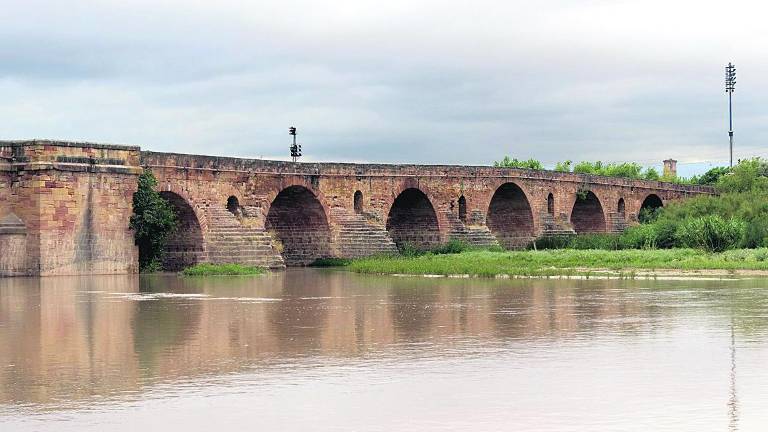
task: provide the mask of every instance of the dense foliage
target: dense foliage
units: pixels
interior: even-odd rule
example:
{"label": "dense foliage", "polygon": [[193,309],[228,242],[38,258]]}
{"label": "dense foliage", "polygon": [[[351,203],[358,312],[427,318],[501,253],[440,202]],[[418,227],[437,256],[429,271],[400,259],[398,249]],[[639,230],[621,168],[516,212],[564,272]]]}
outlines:
{"label": "dense foliage", "polygon": [[651,167],[645,169],[639,164],[633,162],[619,163],[604,163],[600,161],[593,162],[583,161],[574,165],[572,171],[576,173],[598,175],[620,177],[633,179],[656,180],[660,180],[661,177],[656,169]]}
{"label": "dense foliage", "polygon": [[697,248],[715,252],[730,249],[768,247],[768,162],[758,158],[740,161],[734,168],[714,168],[695,180],[702,184],[716,180],[716,186],[719,196],[698,196],[679,202],[673,202],[660,209],[642,211],[639,215],[640,225],[630,228],[620,235],[605,234],[577,236],[570,238],[542,239],[537,242],[537,248],[609,249]]}
{"label": "dense foliage", "polygon": [[716,185],[721,177],[729,173],[731,169],[727,167],[714,167],[709,170],[701,176],[695,176],[691,179],[693,183],[704,185]]}
{"label": "dense foliage", "polygon": [[130,220],[130,228],[134,231],[135,241],[139,249],[139,265],[142,272],[160,271],[162,259],[168,238],[177,229],[178,219],[173,206],[158,193],[155,189],[157,181],[151,171],[147,170],[138,177],[138,190],[133,196],[133,214]]}
{"label": "dense foliage", "polygon": [[543,166],[540,161],[533,159],[524,160],[512,159],[508,156],[506,156],[500,161],[494,161],[494,167],[511,168],[518,168],[529,169],[542,170]]}
{"label": "dense foliage", "polygon": [[[632,162],[612,163],[582,161],[574,164],[571,160],[561,161],[555,164],[554,171],[563,172],[571,172],[583,174],[598,175],[657,181],[665,181],[683,184],[702,182],[698,184],[711,184],[703,181],[711,182],[713,178],[718,178],[719,171],[711,171],[699,178],[688,179],[679,177],[662,177],[655,168],[651,167],[644,168],[642,165]],[[535,169],[539,170],[543,169],[543,165],[540,161],[533,159],[523,160],[513,159],[506,155],[502,160],[493,162],[495,167]]]}

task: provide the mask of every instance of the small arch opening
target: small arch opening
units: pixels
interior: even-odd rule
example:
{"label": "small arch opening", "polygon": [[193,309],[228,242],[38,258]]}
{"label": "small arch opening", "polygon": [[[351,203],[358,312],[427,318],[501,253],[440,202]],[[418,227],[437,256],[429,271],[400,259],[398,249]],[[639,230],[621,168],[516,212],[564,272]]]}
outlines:
{"label": "small arch opening", "polygon": [[554,205],[554,198],[552,193],[549,193],[547,199],[547,211],[550,216],[554,216],[555,212]]}
{"label": "small arch opening", "polygon": [[459,219],[464,223],[468,222],[467,221],[467,214],[466,199],[463,195],[459,197],[458,202],[458,213]]}
{"label": "small arch opening", "polygon": [[241,207],[240,207],[238,198],[235,196],[230,196],[227,200],[227,202],[226,207],[229,212],[238,217],[241,216],[242,212]]}
{"label": "small arch opening", "polygon": [[625,202],[623,198],[620,198],[618,202],[618,207],[617,205],[618,211],[618,213],[622,218],[625,217]]}
{"label": "small arch opening", "polygon": [[363,196],[362,192],[358,190],[354,194],[354,209],[355,213],[360,214],[363,212]]}

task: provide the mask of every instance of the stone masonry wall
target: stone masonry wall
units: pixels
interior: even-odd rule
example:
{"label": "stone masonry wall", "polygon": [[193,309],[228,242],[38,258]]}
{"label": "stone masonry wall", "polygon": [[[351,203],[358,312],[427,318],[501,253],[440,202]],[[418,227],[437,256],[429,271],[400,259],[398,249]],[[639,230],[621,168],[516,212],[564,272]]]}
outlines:
{"label": "stone masonry wall", "polygon": [[81,143],[62,143],[46,141],[4,142],[1,146],[13,148],[14,157],[11,175],[14,179],[11,187],[9,212],[16,214],[24,223],[28,232],[26,242],[26,274],[39,275],[129,273],[137,271],[137,253],[128,224],[132,210],[132,195],[136,189],[136,176],[140,172],[138,148]]}
{"label": "stone masonry wall", "polygon": [[[390,221],[389,236],[399,236],[392,228],[391,212],[396,201],[405,190],[415,189],[424,194],[434,210],[437,224],[421,234],[431,238],[430,243],[443,242],[451,238],[468,238],[473,229],[482,234],[472,238],[488,238],[488,215],[494,193],[510,182],[520,189],[508,185],[503,188],[519,190],[518,194],[508,194],[495,205],[507,211],[499,222],[512,239],[507,246],[521,246],[527,236],[538,237],[552,233],[574,232],[573,218],[597,221],[603,231],[619,230],[636,221],[642,201],[650,194],[656,194],[665,202],[697,194],[714,193],[709,187],[676,185],[667,183],[544,171],[467,166],[356,164],[332,163],[299,163],[147,152],[142,152],[142,164],[152,169],[161,181],[161,188],[181,191],[190,202],[201,209],[224,207],[229,196],[235,196],[246,211],[245,223],[267,229],[266,217],[279,192],[293,186],[308,190],[327,216],[330,233],[330,255],[343,256],[342,251],[354,250],[358,256],[365,244],[349,248],[350,232],[358,229],[363,218],[371,231],[387,229]],[[467,218],[463,222],[459,217],[458,199],[463,196],[466,201]],[[577,205],[577,196],[586,194],[594,198],[588,207]],[[547,197],[553,195],[554,215],[547,212]],[[360,208],[355,209],[355,192],[361,192]],[[625,201],[625,213],[620,214],[618,208],[620,198]],[[530,211],[529,217],[520,213],[526,209],[525,201]],[[382,251],[371,245],[370,254]],[[395,210],[395,221],[400,218]]]}
{"label": "stone masonry wall", "polygon": [[[654,193],[665,203],[693,195],[714,193],[712,188],[557,172],[472,166],[298,163],[148,152],[140,152],[138,147],[48,141],[0,142],[0,218],[12,213],[20,219],[26,234],[3,237],[12,248],[0,249],[8,268],[22,264],[27,274],[39,275],[136,272],[138,259],[129,224],[137,176],[143,167],[151,169],[159,180],[158,190],[174,196],[190,210],[186,213],[200,233],[190,245],[181,241],[177,257],[214,262],[241,262],[274,267],[304,263],[321,256],[356,256],[394,251],[394,241],[414,240],[429,246],[455,238],[479,244],[495,244],[500,236],[507,247],[521,246],[525,239],[570,232],[583,221],[603,221],[599,231],[617,231],[636,221],[643,199]],[[234,214],[225,208],[230,197],[235,197],[240,206]],[[578,196],[590,195],[589,207],[577,202]],[[553,214],[548,213],[547,197],[553,195]],[[288,187],[298,192],[277,199]],[[496,191],[502,191],[492,208],[491,202]],[[408,196],[417,190],[423,201]],[[619,212],[619,201],[623,199],[625,212]],[[467,217],[460,217],[459,208],[465,208]],[[361,196],[355,209],[355,192]]]}

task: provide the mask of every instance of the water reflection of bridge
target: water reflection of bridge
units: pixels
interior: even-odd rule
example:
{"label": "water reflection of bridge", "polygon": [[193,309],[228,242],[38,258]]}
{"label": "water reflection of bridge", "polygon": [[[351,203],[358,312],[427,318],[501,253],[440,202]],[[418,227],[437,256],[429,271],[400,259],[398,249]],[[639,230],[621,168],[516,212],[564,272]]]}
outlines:
{"label": "water reflection of bridge", "polygon": [[[508,281],[438,280],[386,278],[356,278],[343,273],[323,274],[306,269],[255,279],[198,280],[172,277],[140,279],[136,276],[82,277],[2,280],[0,294],[0,363],[6,367],[0,378],[0,402],[52,403],[59,396],[82,398],[128,391],[138,392],[155,381],[236,372],[248,366],[271,363],[275,360],[312,356],[350,357],[402,349],[415,342],[449,350],[462,344],[488,344],[545,339],[558,340],[603,332],[634,333],[653,323],[655,318],[671,311],[615,288],[619,281]],[[153,292],[170,292],[198,295],[150,299]]]}

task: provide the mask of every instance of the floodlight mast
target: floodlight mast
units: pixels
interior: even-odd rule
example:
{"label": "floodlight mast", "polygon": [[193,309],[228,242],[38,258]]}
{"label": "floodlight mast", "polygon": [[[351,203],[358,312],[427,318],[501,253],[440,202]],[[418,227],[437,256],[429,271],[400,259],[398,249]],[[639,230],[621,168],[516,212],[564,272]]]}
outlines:
{"label": "floodlight mast", "polygon": [[735,90],[736,78],[736,70],[734,65],[729,62],[725,69],[725,86],[729,99],[729,137],[730,159],[729,166],[733,167],[733,138],[732,113],[732,94]]}

